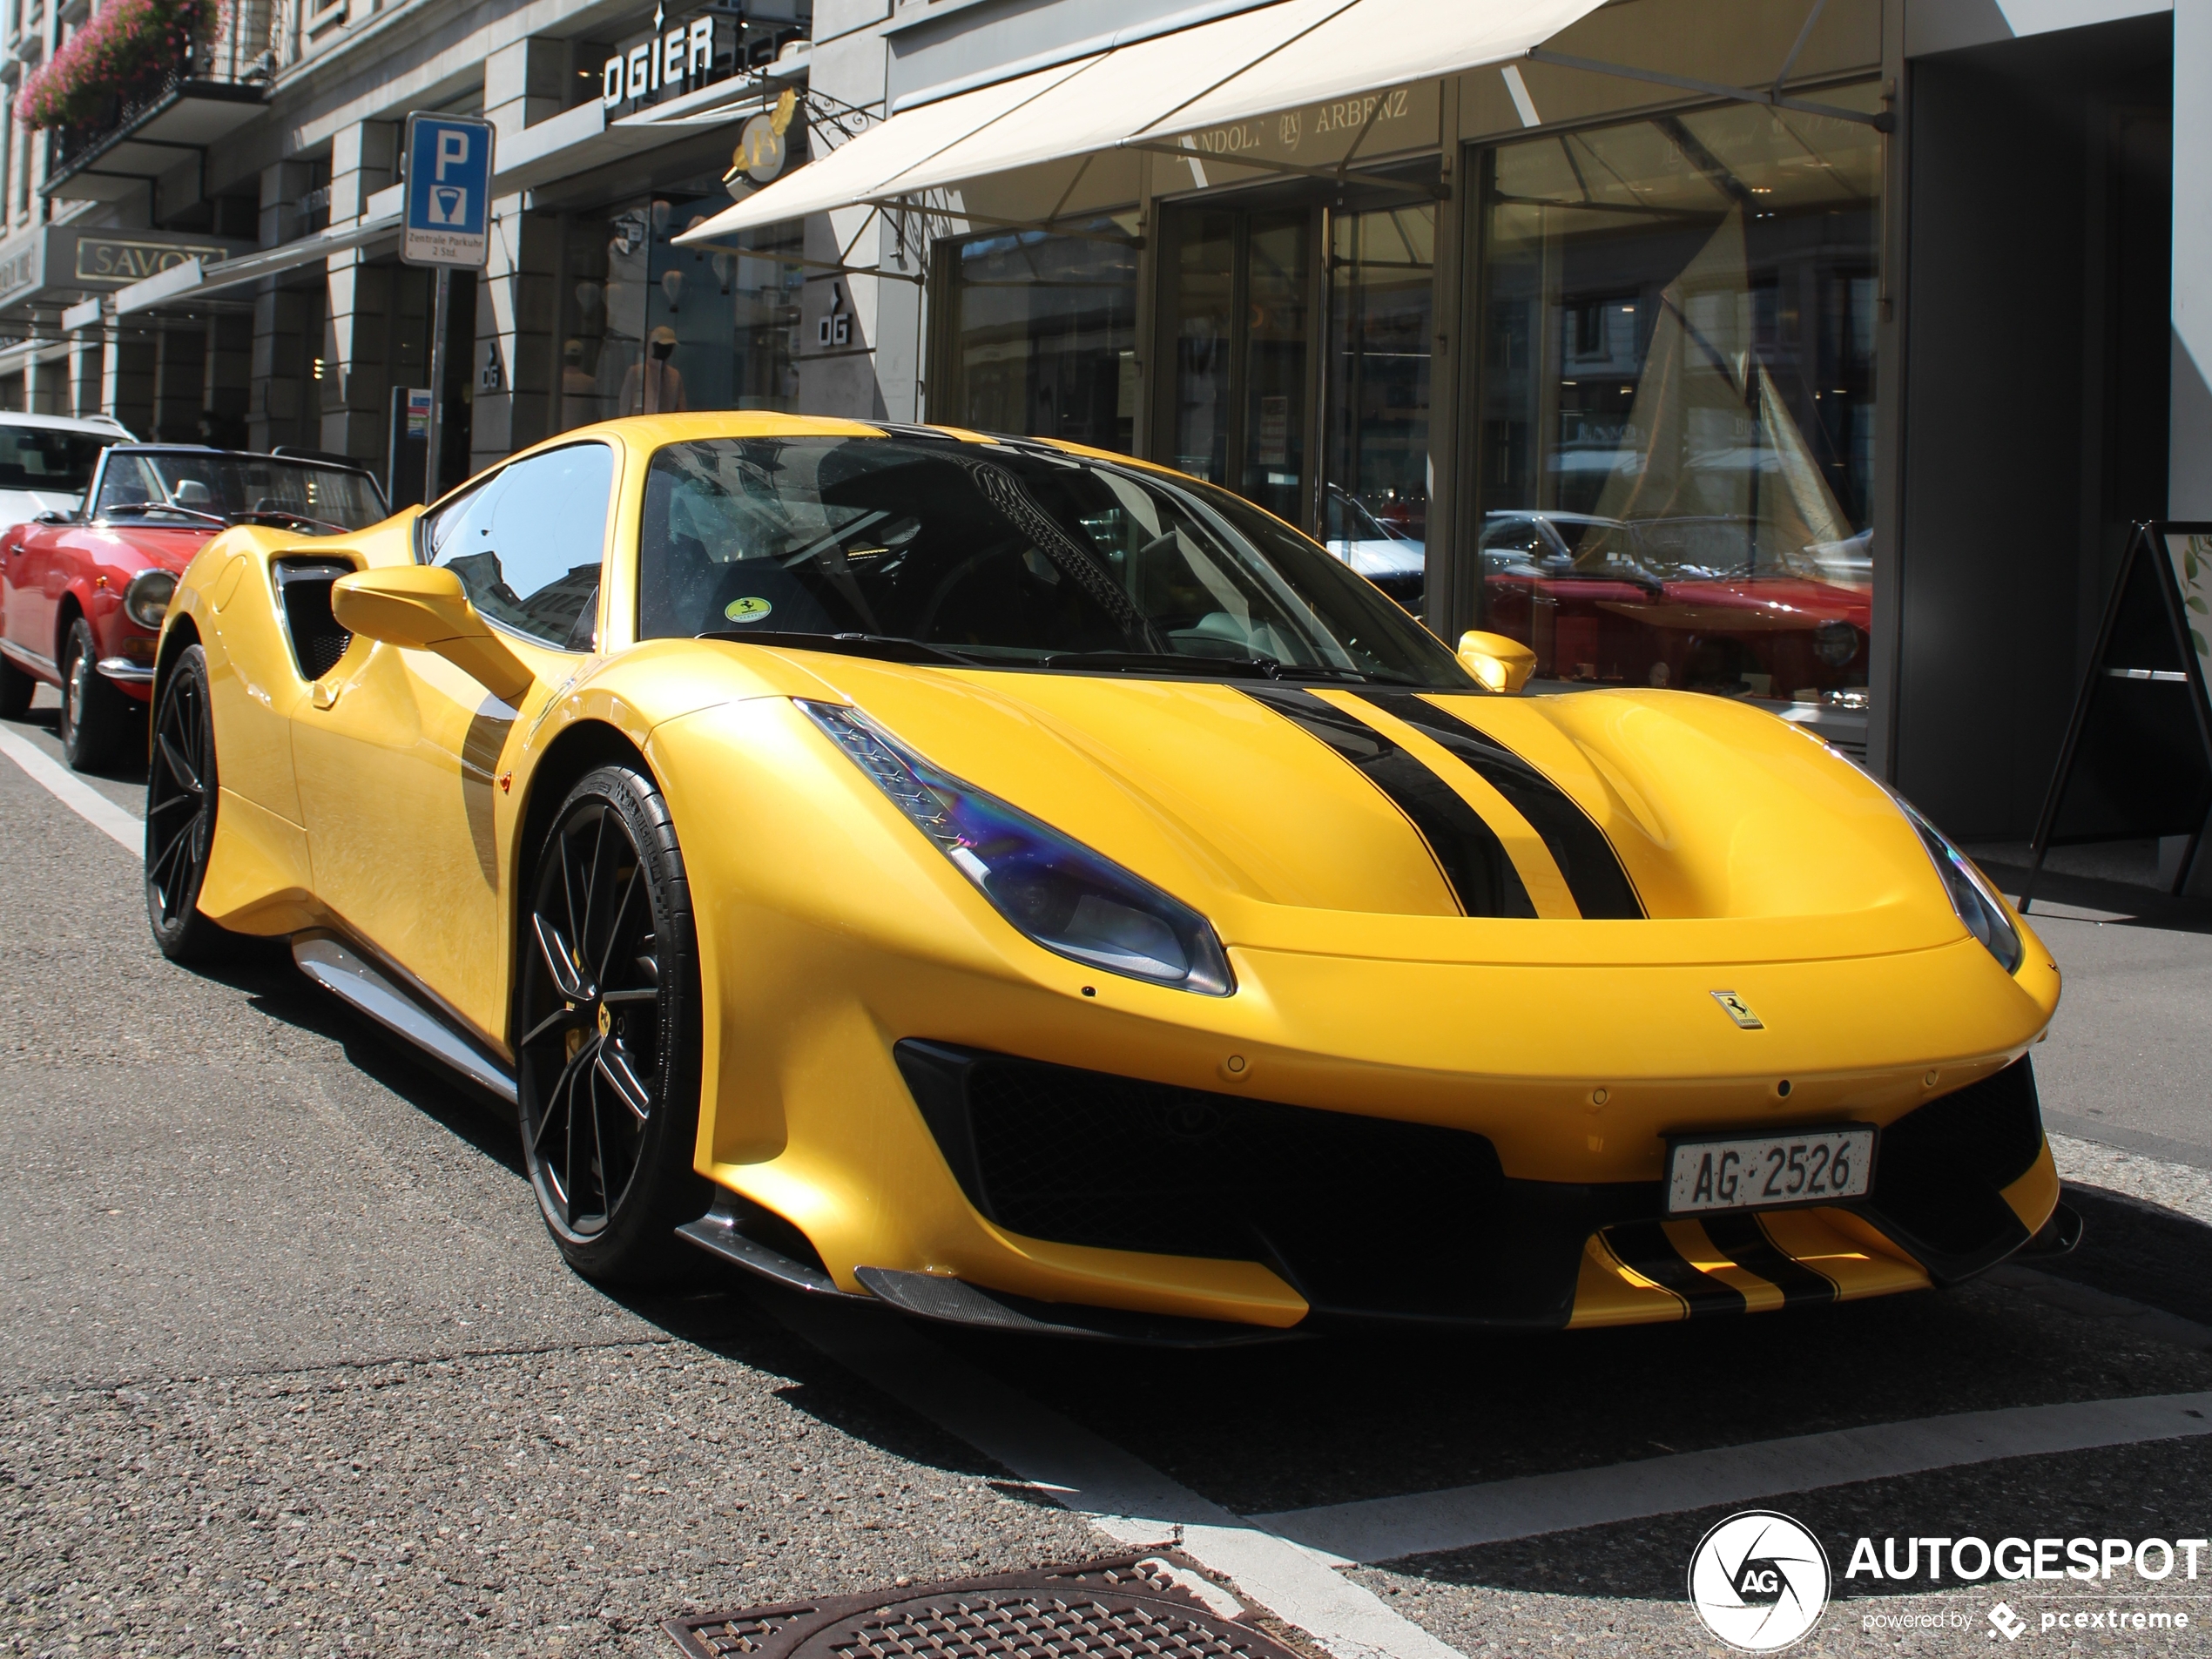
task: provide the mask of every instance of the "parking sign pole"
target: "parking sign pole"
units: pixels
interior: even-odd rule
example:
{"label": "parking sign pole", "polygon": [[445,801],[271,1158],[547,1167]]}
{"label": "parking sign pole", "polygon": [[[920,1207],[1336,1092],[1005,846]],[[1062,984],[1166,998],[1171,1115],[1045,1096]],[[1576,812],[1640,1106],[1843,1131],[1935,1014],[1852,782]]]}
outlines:
{"label": "parking sign pole", "polygon": [[405,145],[405,216],[400,257],[408,264],[434,267],[436,273],[428,367],[431,394],[423,500],[426,504],[437,496],[444,421],[445,372],[452,270],[458,268],[481,271],[488,260],[494,136],[490,124],[479,118],[447,116],[419,111],[408,115]]}
{"label": "parking sign pole", "polygon": [[426,505],[438,496],[443,420],[442,411],[451,267],[442,265],[436,268],[429,356],[430,405],[423,500]]}

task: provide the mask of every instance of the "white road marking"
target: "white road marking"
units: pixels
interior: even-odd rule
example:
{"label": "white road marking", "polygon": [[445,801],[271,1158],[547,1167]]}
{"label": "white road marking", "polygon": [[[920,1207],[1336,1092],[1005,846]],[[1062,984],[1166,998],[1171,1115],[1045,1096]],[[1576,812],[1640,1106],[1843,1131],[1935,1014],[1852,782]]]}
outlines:
{"label": "white road marking", "polygon": [[1188,1489],[1128,1453],[968,1365],[882,1311],[776,1298],[776,1312],[802,1337],[885,1392],[1017,1474],[1118,1541],[1137,1547],[1173,1543],[1206,1567],[1229,1576],[1246,1596],[1308,1633],[1338,1659],[1464,1659],[1459,1654],[1302,1545],[1257,1527]]}
{"label": "white road marking", "polygon": [[0,752],[65,806],[122,846],[135,860],[144,857],[145,831],[143,821],[75,777],[49,755],[15,732],[0,726]]}
{"label": "white road marking", "polygon": [[1984,1411],[1886,1424],[1439,1491],[1253,1516],[1250,1522],[1299,1541],[1339,1562],[1375,1562],[1992,1460],[2212,1434],[2212,1392]]}

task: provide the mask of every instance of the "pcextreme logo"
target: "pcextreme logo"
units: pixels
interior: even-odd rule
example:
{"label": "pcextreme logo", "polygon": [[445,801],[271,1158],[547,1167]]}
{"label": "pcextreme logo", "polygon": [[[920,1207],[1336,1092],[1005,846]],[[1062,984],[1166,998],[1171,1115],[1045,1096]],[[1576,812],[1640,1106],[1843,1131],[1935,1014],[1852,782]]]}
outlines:
{"label": "pcextreme logo", "polygon": [[1693,1554],[1688,1580],[1689,1600],[1710,1632],[1728,1645],[1748,1653],[1772,1653],[1792,1646],[1815,1627],[1828,1602],[1831,1583],[1831,1568],[1818,1539],[1793,1519],[1773,1512],[1747,1511],[1730,1516],[1709,1531]]}

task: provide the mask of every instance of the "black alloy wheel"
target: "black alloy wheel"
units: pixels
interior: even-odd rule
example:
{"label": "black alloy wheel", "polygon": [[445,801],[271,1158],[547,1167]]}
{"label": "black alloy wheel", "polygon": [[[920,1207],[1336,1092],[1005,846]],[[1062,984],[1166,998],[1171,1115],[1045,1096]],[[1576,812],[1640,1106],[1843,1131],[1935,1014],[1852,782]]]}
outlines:
{"label": "black alloy wheel", "polygon": [[158,946],[167,958],[182,962],[209,961],[226,954],[238,938],[213,923],[197,909],[212,845],[219,792],[216,751],[205,651],[197,643],[182,652],[164,679],[155,715],[148,776],[145,852],[145,885],[150,926]]}
{"label": "black alloy wheel", "polygon": [[97,671],[97,644],[89,622],[80,617],[73,623],[64,647],[62,665],[61,709],[57,730],[65,761],[73,770],[94,771],[112,759],[124,744],[137,717],[137,705]]}
{"label": "black alloy wheel", "polygon": [[672,1230],[706,1211],[711,1189],[692,1169],[698,1109],[701,1008],[692,910],[682,857],[664,801],[651,780],[630,766],[607,765],[586,776],[564,799],[536,863],[520,927],[516,1016],[520,1128],[528,1169],[549,1231],[572,1266],[593,1279],[636,1283],[662,1278],[688,1260]]}

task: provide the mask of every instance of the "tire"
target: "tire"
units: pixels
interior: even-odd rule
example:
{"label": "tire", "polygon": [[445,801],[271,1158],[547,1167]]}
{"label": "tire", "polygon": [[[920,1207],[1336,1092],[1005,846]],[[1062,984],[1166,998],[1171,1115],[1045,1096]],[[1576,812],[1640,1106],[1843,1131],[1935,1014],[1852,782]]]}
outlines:
{"label": "tire", "polygon": [[37,678],[3,657],[0,657],[0,718],[18,719],[29,711],[39,682]]}
{"label": "tire", "polygon": [[212,848],[219,787],[205,651],[197,644],[185,648],[163,682],[154,722],[148,772],[145,887],[150,925],[157,945],[170,961],[205,964],[233,955],[241,941],[200,914],[198,906]]}
{"label": "tire", "polygon": [[682,856],[665,802],[650,778],[627,765],[606,765],[587,775],[564,799],[529,874],[520,923],[515,1019],[519,1115],[523,1155],[547,1228],[572,1268],[593,1280],[637,1285],[672,1278],[692,1259],[672,1231],[707,1210],[712,1189],[693,1169],[699,1099],[702,1011],[693,912]]}
{"label": "tire", "polygon": [[57,728],[64,759],[73,771],[95,771],[112,759],[129,738],[138,714],[135,702],[97,672],[98,650],[89,622],[80,617],[71,628],[62,658],[61,711]]}

